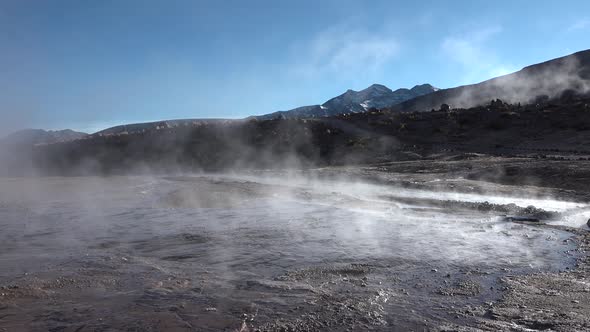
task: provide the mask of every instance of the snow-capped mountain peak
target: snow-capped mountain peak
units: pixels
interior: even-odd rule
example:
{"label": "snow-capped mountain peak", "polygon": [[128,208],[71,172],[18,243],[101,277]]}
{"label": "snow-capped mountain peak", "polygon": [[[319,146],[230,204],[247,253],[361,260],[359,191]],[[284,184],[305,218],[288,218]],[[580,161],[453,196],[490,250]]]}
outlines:
{"label": "snow-capped mountain peak", "polygon": [[439,90],[429,84],[416,85],[411,89],[402,88],[393,91],[384,85],[378,84],[372,84],[371,86],[359,91],[349,89],[344,93],[327,101],[320,105],[315,105],[300,107],[287,111],[277,112],[257,117],[258,119],[291,118],[326,117],[346,113],[354,113],[366,111],[372,108],[380,108],[389,107],[419,96],[420,96]]}

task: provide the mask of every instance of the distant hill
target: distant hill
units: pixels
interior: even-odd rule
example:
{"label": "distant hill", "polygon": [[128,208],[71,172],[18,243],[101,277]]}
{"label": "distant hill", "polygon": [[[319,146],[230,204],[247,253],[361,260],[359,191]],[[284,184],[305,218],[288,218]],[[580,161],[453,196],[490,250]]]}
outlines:
{"label": "distant hill", "polygon": [[441,90],[405,101],[389,108],[393,112],[429,111],[433,109],[439,109],[442,104],[447,104],[454,108],[466,108],[478,106],[497,98],[510,103],[528,103],[533,102],[537,99],[545,100],[549,98],[559,97],[562,93],[577,93],[582,94],[590,91],[590,50],[585,50],[571,55],[529,66],[515,73],[495,78],[476,84]]}
{"label": "distant hill", "polygon": [[0,173],[23,174],[29,169],[30,173],[54,175],[107,174],[145,172],[182,172],[256,169],[321,167],[335,165],[364,164],[425,158],[439,158],[465,152],[498,155],[525,155],[537,158],[553,158],[556,154],[575,158],[588,158],[590,154],[590,94],[546,100],[531,104],[507,104],[496,100],[474,108],[419,113],[375,111],[344,114],[327,118],[301,119],[278,119],[263,121],[236,121],[224,123],[206,123],[201,126],[181,126],[150,131],[116,135],[93,135],[86,139],[56,144],[38,145],[30,149],[28,158],[11,155],[6,167],[0,166]]}
{"label": "distant hill", "polygon": [[[315,118],[334,116],[341,114],[363,112],[372,108],[383,108],[420,96],[439,90],[429,84],[417,85],[411,89],[402,88],[393,91],[383,85],[374,84],[369,87],[360,91],[349,90],[343,94],[329,100],[321,105],[304,106],[288,111],[280,111],[265,115],[249,117],[248,119],[268,120],[281,118],[286,119]],[[156,130],[171,129],[179,127],[195,127],[207,124],[224,124],[244,121],[244,119],[179,119],[177,120],[169,120],[141,123],[121,125],[113,127],[97,132],[91,135],[114,135],[136,133]]]}
{"label": "distant hill", "polygon": [[281,111],[253,117],[260,120],[266,120],[280,118],[288,119],[301,118],[310,118],[336,116],[340,114],[364,112],[372,108],[382,108],[392,106],[419,96],[426,95],[439,90],[430,84],[416,85],[411,89],[401,88],[394,91],[383,85],[378,84],[374,84],[363,90],[359,91],[349,90],[342,94],[329,100],[321,105],[317,105],[305,106],[286,111]]}
{"label": "distant hill", "polygon": [[[254,118],[237,120],[203,119],[174,120],[118,126],[88,136],[70,131],[51,132],[29,130],[16,133],[0,140],[0,174],[103,174],[149,170],[156,172],[237,169],[300,168],[400,160],[440,155],[455,151],[491,154],[526,154],[541,158],[553,158],[553,154],[572,155],[577,158],[589,158],[590,149],[590,50],[527,67],[515,73],[472,85],[431,92],[437,89],[427,85],[393,91],[382,85],[374,85],[361,91],[349,91],[320,105],[296,109],[296,113],[280,113],[266,121],[258,121]],[[388,108],[380,106],[420,93],[427,93]],[[24,142],[29,145],[5,145],[6,142]],[[328,117],[335,109],[343,113]],[[443,103],[450,107],[440,108]],[[430,111],[416,113],[409,111]]]}
{"label": "distant hill", "polygon": [[220,124],[234,122],[244,120],[224,119],[179,119],[175,120],[167,120],[142,123],[128,124],[111,127],[92,134],[93,135],[113,135],[137,133],[156,130],[171,129],[179,127],[196,127],[207,124]]}
{"label": "distant hill", "polygon": [[71,142],[80,139],[88,137],[88,134],[74,131],[69,129],[63,130],[50,130],[48,131],[40,129],[24,129],[0,138],[0,176],[8,174],[31,174],[33,167],[32,152],[35,148],[54,144]]}
{"label": "distant hill", "polygon": [[48,130],[48,131],[40,129],[24,129],[8,135],[0,139],[0,144],[17,145],[26,145],[49,144],[61,142],[65,142],[83,138],[89,135],[82,132],[77,132],[69,129],[61,130]]}

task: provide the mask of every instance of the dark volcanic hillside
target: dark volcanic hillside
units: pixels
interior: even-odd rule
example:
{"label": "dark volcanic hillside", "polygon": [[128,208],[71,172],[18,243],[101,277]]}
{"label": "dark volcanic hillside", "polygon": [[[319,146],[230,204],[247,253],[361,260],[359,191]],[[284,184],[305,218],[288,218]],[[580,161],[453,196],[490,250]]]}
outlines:
{"label": "dark volcanic hillside", "polygon": [[409,100],[389,108],[393,112],[429,111],[433,109],[437,109],[443,104],[447,104],[454,108],[468,108],[483,104],[493,99],[498,98],[511,103],[529,103],[538,98],[556,97],[566,90],[572,90],[582,93],[590,92],[590,50],[586,50],[563,57],[526,67],[518,72],[492,79],[476,84],[441,90]]}
{"label": "dark volcanic hillside", "polygon": [[347,137],[354,138],[351,134],[343,132],[320,121],[292,120],[278,120],[216,123],[204,123],[194,126],[183,126],[116,135],[94,135],[89,139],[61,144],[55,144],[36,148],[33,154],[33,163],[37,169],[50,174],[113,173],[148,170],[152,171],[205,170],[213,171],[226,169],[259,168],[280,168],[294,166],[310,166],[322,162],[330,163],[339,146],[343,146]]}
{"label": "dark volcanic hillside", "polygon": [[232,122],[238,122],[241,120],[217,119],[179,119],[175,120],[169,120],[150,122],[130,124],[121,125],[108,128],[95,133],[92,135],[106,135],[121,134],[138,133],[153,130],[159,130],[170,129],[179,127],[196,126],[203,124],[225,123]]}
{"label": "dark volcanic hillside", "polygon": [[38,129],[25,129],[13,133],[0,139],[0,175],[5,174],[9,174],[30,173],[33,168],[31,161],[31,154],[35,145],[53,144],[66,142],[81,139],[88,136],[86,133],[78,132],[68,129],[64,130],[49,131]]}
{"label": "dark volcanic hillside", "polygon": [[[411,89],[402,88],[392,91],[384,85],[374,84],[369,87],[360,91],[349,90],[343,94],[333,98],[321,105],[315,105],[299,107],[288,111],[281,111],[259,116],[250,117],[249,119],[266,120],[279,119],[296,119],[326,117],[347,113],[352,113],[363,112],[372,108],[382,108],[394,105],[407,100],[439,90],[428,84],[417,85]],[[243,120],[215,119],[180,119],[176,120],[169,120],[141,123],[121,125],[109,128],[95,133],[104,135],[136,133],[151,130],[167,129],[185,126],[195,126],[203,124],[238,122]]]}
{"label": "dark volcanic hillside", "polygon": [[502,155],[515,154],[535,156],[550,155],[574,155],[582,159],[590,156],[590,95],[569,95],[528,105],[508,104],[497,100],[480,107],[417,113],[392,113],[380,111],[347,114],[332,118],[305,119],[281,119],[262,121],[255,120],[223,123],[202,123],[196,126],[184,126],[147,131],[131,134],[95,136],[82,140],[34,147],[31,166],[38,172],[50,174],[111,173],[133,172],[139,170],[162,171],[214,171],[228,169],[306,167],[366,163],[426,158],[462,152],[471,152]]}

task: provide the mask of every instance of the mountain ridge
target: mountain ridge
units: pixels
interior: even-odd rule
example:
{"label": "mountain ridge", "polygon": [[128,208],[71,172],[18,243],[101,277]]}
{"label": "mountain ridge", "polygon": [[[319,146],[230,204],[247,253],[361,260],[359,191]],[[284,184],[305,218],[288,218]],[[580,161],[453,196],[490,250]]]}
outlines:
{"label": "mountain ridge", "polygon": [[416,85],[410,89],[404,88],[399,88],[393,91],[384,85],[375,83],[365,89],[358,91],[350,89],[338,96],[332,98],[321,105],[316,105],[302,106],[286,111],[280,111],[258,116],[250,116],[244,119],[187,119],[167,120],[139,123],[124,124],[110,127],[92,134],[93,135],[104,135],[121,134],[139,132],[147,130],[154,130],[167,129],[182,126],[197,126],[212,123],[235,122],[254,119],[259,120],[269,120],[283,118],[317,118],[335,116],[340,114],[353,112],[354,113],[363,112],[373,108],[381,108],[390,106],[396,103],[439,90],[439,89],[427,83],[425,84]]}
{"label": "mountain ridge", "polygon": [[373,108],[382,108],[394,105],[407,100],[440,90],[428,83],[417,85],[410,89],[404,88],[399,88],[394,91],[382,84],[374,84],[360,91],[349,89],[341,95],[332,98],[320,105],[301,106],[287,111],[279,111],[263,115],[251,117],[260,120],[267,120],[279,118],[327,117],[347,113],[354,113],[363,112]]}
{"label": "mountain ridge", "polygon": [[75,131],[70,129],[58,130],[30,129],[22,129],[0,138],[0,143],[7,144],[24,144],[28,145],[49,144],[69,141],[83,138],[89,135],[87,133]]}
{"label": "mountain ridge", "polygon": [[391,112],[399,112],[428,111],[439,108],[442,104],[446,104],[453,108],[469,108],[484,104],[493,99],[499,99],[511,103],[529,103],[538,98],[544,99],[557,97],[567,90],[582,94],[590,91],[590,50],[586,50],[524,67],[519,71],[473,84],[464,85],[452,88],[439,90],[427,95],[423,95],[386,108]]}
{"label": "mountain ridge", "polygon": [[[567,90],[583,93],[590,91],[590,50],[584,50],[575,53],[524,67],[519,71],[480,82],[446,89],[439,89],[429,84],[416,85],[410,89],[400,88],[393,91],[383,84],[374,84],[360,91],[350,89],[320,105],[301,106],[287,111],[282,111],[256,116],[251,116],[244,119],[198,119],[166,120],[135,124],[125,124],[111,127],[93,134],[121,134],[154,129],[201,125],[208,123],[235,122],[254,119],[259,120],[284,119],[317,118],[329,117],[347,113],[359,113],[374,108],[381,109],[393,113],[400,112],[429,111],[433,109],[439,109],[442,104],[446,104],[453,108],[469,108],[487,103],[493,99],[501,99],[510,103],[529,103],[540,97],[544,99],[555,97]],[[33,140],[34,144],[47,143]],[[60,140],[51,139],[50,142],[57,142]]]}

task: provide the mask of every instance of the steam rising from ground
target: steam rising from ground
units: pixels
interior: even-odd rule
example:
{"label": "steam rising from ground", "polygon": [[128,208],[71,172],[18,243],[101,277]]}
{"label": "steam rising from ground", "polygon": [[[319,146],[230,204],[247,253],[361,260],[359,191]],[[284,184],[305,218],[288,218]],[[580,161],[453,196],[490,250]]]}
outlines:
{"label": "steam rising from ground", "polygon": [[448,104],[453,108],[470,108],[480,105],[484,105],[497,98],[509,103],[520,103],[524,104],[533,103],[551,98],[556,98],[576,94],[584,95],[590,92],[590,52],[583,51],[564,57],[526,67],[518,72],[490,79],[480,83],[442,90],[409,101],[399,105],[392,106],[392,109],[400,111],[428,111],[432,109],[438,109],[442,103]]}
{"label": "steam rising from ground", "polygon": [[545,95],[550,98],[554,98],[559,97],[562,92],[566,90],[571,90],[583,95],[590,91],[590,81],[588,75],[588,69],[582,66],[579,59],[575,57],[566,57],[566,58],[555,60],[554,64],[540,70],[534,67],[528,67],[519,72],[492,79],[481,84],[475,89],[467,87],[461,91],[461,95],[448,101],[455,107],[468,108],[482,103],[482,98],[488,100],[496,98],[500,98],[511,103],[532,103],[537,96]]}
{"label": "steam rising from ground", "polygon": [[[158,268],[192,268],[185,265],[170,265],[170,261],[190,262],[217,272],[227,278],[237,278],[244,274],[272,274],[286,268],[294,268],[326,262],[344,262],[370,259],[386,261],[392,259],[456,266],[468,264],[516,268],[557,268],[561,266],[567,233],[555,230],[500,221],[492,215],[476,211],[447,209],[423,204],[422,198],[506,202],[526,205],[535,204],[564,212],[574,209],[588,213],[584,205],[566,202],[452,193],[439,193],[340,181],[327,182],[309,179],[282,179],[229,176],[194,177],[153,178],[147,177],[3,179],[0,187],[1,255],[3,275],[29,271],[41,263],[58,262],[85,254],[100,255],[106,253],[147,259]],[[416,204],[382,198],[388,195],[416,199]]]}

